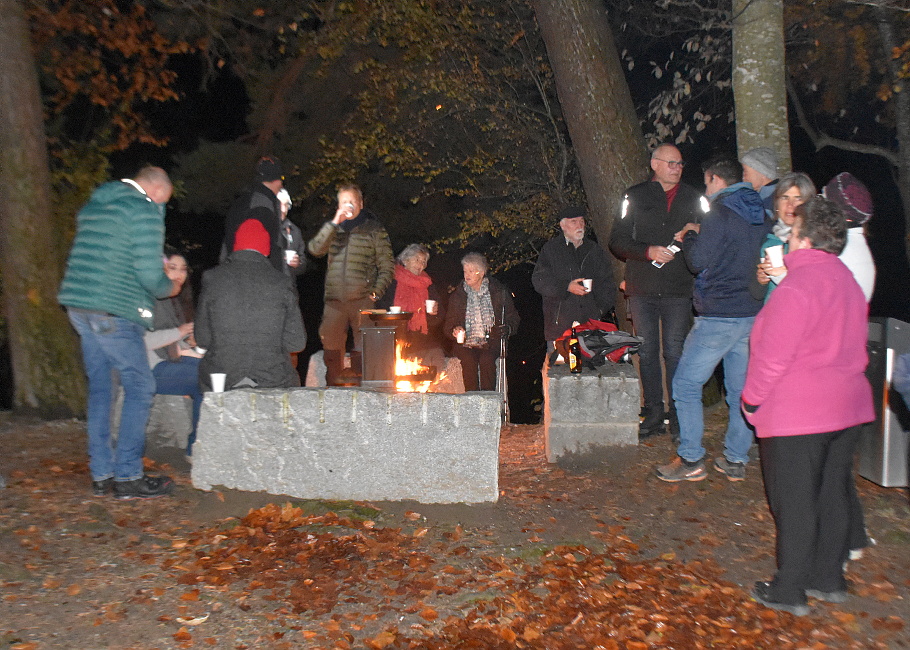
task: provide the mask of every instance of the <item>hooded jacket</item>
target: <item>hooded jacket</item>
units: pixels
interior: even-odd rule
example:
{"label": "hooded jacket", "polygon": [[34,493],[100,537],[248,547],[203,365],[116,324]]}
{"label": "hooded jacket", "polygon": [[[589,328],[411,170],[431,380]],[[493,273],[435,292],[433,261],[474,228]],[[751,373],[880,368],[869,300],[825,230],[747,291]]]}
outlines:
{"label": "hooded jacket", "polygon": [[378,298],[384,295],[394,276],[394,260],[389,236],[383,226],[371,212],[364,209],[356,219],[365,218],[350,230],[337,226],[329,220],[308,243],[307,249],[316,258],[328,255],[328,264],[325,283],[325,300],[350,301],[366,298],[373,294]]}
{"label": "hooded jacket", "polygon": [[164,206],[157,204],[131,182],[115,181],[100,185],[77,215],[76,234],[68,259],[65,273],[58,296],[59,303],[67,307],[103,312],[127,319],[152,330],[155,299],[167,297],[174,287],[164,272],[162,260],[164,237]]}
{"label": "hooded jacket", "polygon": [[772,222],[767,218],[761,197],[746,183],[737,183],[721,190],[711,197],[711,209],[702,219],[700,232],[688,231],[684,237],[682,246],[688,266],[697,274],[693,298],[694,307],[699,316],[737,318],[756,316],[762,305],[762,301],[753,297],[749,289],[751,280],[755,275],[762,242],[771,230]]}

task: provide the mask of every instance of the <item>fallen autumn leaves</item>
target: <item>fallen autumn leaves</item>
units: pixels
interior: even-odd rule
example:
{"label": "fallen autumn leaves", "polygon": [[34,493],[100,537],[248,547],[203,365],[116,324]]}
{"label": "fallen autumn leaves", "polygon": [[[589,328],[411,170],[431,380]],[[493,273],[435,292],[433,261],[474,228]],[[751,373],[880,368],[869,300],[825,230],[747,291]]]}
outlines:
{"label": "fallen autumn leaves", "polygon": [[[743,590],[720,579],[720,570],[710,562],[677,563],[671,556],[653,561],[636,560],[637,547],[628,539],[616,534],[608,551],[598,554],[583,546],[556,546],[535,563],[523,559],[475,555],[455,542],[423,548],[420,537],[333,514],[305,516],[300,507],[270,505],[250,513],[229,530],[215,528],[194,536],[164,568],[180,570],[180,584],[222,588],[233,584],[241,595],[257,589],[269,590],[269,598],[285,604],[287,613],[330,614],[341,601],[359,606],[363,621],[376,621],[389,611],[416,613],[426,622],[412,625],[408,633],[392,623],[371,637],[358,634],[369,626],[355,623],[344,629],[334,622],[318,634],[307,628],[308,621],[290,627],[302,638],[325,647],[414,648],[595,648],[641,650],[649,648],[776,648],[849,647],[850,636],[836,625],[817,630],[814,623],[760,607],[745,596]],[[474,594],[479,602],[473,606],[464,597]]]}

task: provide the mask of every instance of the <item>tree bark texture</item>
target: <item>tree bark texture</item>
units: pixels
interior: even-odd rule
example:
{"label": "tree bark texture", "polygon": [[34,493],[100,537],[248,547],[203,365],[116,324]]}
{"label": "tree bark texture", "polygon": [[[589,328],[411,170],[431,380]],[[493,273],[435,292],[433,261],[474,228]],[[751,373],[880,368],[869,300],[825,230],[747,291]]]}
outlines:
{"label": "tree bark texture", "polygon": [[51,185],[38,81],[23,4],[20,0],[0,0],[0,113],[0,273],[2,277],[3,312],[6,316],[15,385],[13,407],[48,417],[72,416],[84,412],[85,386],[77,339],[56,299],[59,282],[59,252],[51,217]]}
{"label": "tree bark texture", "polygon": [[886,60],[891,84],[898,90],[894,93],[895,109],[895,121],[897,148],[897,172],[896,179],[902,203],[905,222],[905,248],[910,258],[910,91],[905,80],[901,79],[897,64],[893,57],[889,56],[900,44],[895,34],[892,22],[895,15],[877,4],[873,9],[883,50],[882,56]]}
{"label": "tree bark texture", "polygon": [[732,81],[735,105],[737,145],[740,155],[756,147],[770,147],[777,152],[779,159],[778,170],[782,173],[791,169],[791,159],[787,107],[786,79],[782,0],[734,0]]}
{"label": "tree bark texture", "polygon": [[[613,221],[620,209],[623,194],[627,188],[648,178],[648,158],[640,125],[616,49],[605,8],[600,0],[534,0],[533,6],[554,75],[559,99],[575,152],[588,204],[588,214],[599,241],[606,247]],[[616,279],[623,278],[623,265],[615,261]]]}

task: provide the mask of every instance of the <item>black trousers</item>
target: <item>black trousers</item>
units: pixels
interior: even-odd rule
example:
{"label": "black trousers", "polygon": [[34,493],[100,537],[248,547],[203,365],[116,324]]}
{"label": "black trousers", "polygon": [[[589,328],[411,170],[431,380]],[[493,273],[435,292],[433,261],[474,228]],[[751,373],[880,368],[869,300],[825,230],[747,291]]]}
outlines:
{"label": "black trousers", "polygon": [[496,360],[499,356],[498,350],[494,351],[488,347],[482,348],[470,348],[456,344],[453,349],[453,353],[461,362],[465,391],[494,391],[496,387]]}
{"label": "black trousers", "polygon": [[788,604],[801,604],[805,602],[805,589],[813,589],[828,592],[846,590],[846,583],[843,576],[843,562],[848,552],[851,512],[851,484],[853,480],[853,459],[861,428],[857,426],[843,430],[816,434],[760,438],[761,461],[767,497],[777,530],[777,571],[773,581],[770,596],[775,601]]}

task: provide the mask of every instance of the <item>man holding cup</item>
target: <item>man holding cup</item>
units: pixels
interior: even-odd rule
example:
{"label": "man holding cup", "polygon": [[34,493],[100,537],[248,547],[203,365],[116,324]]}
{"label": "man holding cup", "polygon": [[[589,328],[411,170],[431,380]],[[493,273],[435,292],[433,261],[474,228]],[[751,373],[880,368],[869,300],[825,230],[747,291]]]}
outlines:
{"label": "man holding cup", "polygon": [[616,288],[610,257],[598,243],[585,237],[585,209],[571,206],[563,209],[559,214],[559,225],[562,233],[549,241],[542,248],[533,273],[532,280],[535,290],[543,296],[544,334],[551,350],[554,341],[564,334],[574,321],[581,322],[606,317],[614,307]]}
{"label": "man holding cup", "polygon": [[373,307],[375,301],[383,296],[393,279],[395,265],[388,233],[375,215],[364,208],[362,191],[354,183],[339,186],[337,197],[337,207],[334,217],[324,225],[308,243],[307,249],[316,258],[328,256],[325,284],[325,304],[319,333],[323,346],[327,385],[335,385],[342,370],[349,328],[353,330],[354,348],[351,358],[352,369],[359,374],[362,345],[360,333],[361,311]]}
{"label": "man holding cup", "polygon": [[287,217],[292,204],[291,197],[287,189],[283,188],[277,194],[280,207],[280,224],[279,229],[281,236],[284,250],[285,264],[282,269],[286,275],[293,277],[302,274],[306,268],[305,247],[300,228]]}

